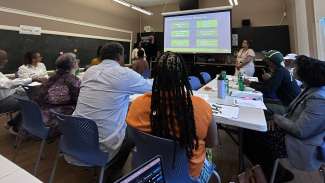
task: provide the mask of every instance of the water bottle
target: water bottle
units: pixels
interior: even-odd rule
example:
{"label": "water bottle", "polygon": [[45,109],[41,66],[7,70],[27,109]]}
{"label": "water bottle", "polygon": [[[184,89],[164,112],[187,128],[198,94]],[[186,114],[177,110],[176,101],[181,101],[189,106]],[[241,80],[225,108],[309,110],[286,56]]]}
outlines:
{"label": "water bottle", "polygon": [[238,78],[238,85],[239,91],[244,91],[245,89],[244,81],[243,74],[241,73],[239,73]]}

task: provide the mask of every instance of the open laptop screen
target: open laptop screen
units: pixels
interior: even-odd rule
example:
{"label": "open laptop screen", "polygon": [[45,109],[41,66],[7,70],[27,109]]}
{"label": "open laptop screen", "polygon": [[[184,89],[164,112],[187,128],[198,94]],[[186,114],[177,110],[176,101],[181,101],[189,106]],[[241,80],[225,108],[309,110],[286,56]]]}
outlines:
{"label": "open laptop screen", "polygon": [[130,173],[130,174],[124,177],[116,182],[114,183],[165,183],[165,181],[162,169],[161,158],[158,156],[157,156]]}

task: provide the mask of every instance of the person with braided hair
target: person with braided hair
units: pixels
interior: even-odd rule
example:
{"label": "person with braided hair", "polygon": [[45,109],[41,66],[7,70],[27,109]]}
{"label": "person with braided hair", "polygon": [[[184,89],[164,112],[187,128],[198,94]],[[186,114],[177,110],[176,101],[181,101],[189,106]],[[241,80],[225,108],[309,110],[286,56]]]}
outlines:
{"label": "person with braided hair", "polygon": [[189,161],[189,171],[191,176],[195,177],[199,177],[204,164],[206,151],[206,146],[213,147],[216,143],[216,123],[212,122],[212,110],[209,104],[201,98],[193,96],[192,90],[188,79],[188,75],[182,58],[175,54],[170,52],[166,52],[159,59],[153,75],[154,80],[152,89],[152,93],[147,93],[133,101],[129,109],[127,120],[128,125],[144,132],[152,134],[161,137],[178,141],[181,146],[186,150]]}

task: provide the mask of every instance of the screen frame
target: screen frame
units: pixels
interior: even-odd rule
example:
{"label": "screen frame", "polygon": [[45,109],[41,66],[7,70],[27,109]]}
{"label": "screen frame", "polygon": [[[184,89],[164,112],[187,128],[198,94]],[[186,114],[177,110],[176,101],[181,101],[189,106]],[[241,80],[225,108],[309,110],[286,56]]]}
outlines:
{"label": "screen frame", "polygon": [[230,53],[220,53],[202,52],[176,52],[174,53],[183,54],[225,54],[227,55],[232,54],[233,50],[232,41],[232,30],[233,26],[232,19],[232,9],[228,9],[224,10],[211,10],[203,12],[183,13],[185,14],[166,15],[163,18],[163,29],[164,41],[163,43],[164,47],[164,52],[166,52],[165,49],[165,19],[169,17],[185,16],[189,15],[204,14],[212,13],[225,12],[230,12],[230,45]]}

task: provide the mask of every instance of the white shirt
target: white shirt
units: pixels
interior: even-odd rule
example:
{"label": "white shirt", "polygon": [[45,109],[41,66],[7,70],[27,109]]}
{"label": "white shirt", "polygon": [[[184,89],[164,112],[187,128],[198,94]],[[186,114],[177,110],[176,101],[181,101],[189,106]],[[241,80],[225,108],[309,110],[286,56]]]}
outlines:
{"label": "white shirt", "polygon": [[[133,60],[138,59],[138,53],[139,49],[138,48],[134,48],[131,55],[131,59]],[[143,52],[144,50],[144,57],[146,57],[146,54],[144,49],[142,47],[141,49]]]}
{"label": "white shirt", "polygon": [[[238,62],[242,63],[243,62],[248,58],[246,57],[252,56],[250,57],[255,57],[255,53],[253,49],[247,49],[245,52],[244,49],[241,49],[238,54],[237,58]],[[254,61],[252,61],[250,62],[240,69],[240,72],[246,75],[251,77],[253,76],[255,72],[255,68]]]}
{"label": "white shirt", "polygon": [[16,88],[22,85],[24,85],[28,84],[32,82],[32,80],[31,78],[25,79],[17,79],[11,80],[7,78],[4,74],[0,72],[0,100],[2,100],[12,95],[16,92]]}
{"label": "white shirt", "polygon": [[85,73],[82,79],[81,88],[76,108],[73,115],[79,116],[94,120],[98,126],[99,136],[99,140],[102,150],[109,153],[109,158],[113,158],[118,151],[124,139],[126,126],[126,122],[125,121],[130,100],[129,96],[138,93],[144,93],[152,90],[152,83],[148,80],[146,80],[140,75],[134,71],[128,68],[120,66],[116,61],[110,60],[105,60],[100,64],[89,68]]}
{"label": "white shirt", "polygon": [[36,77],[41,78],[48,78],[47,70],[44,64],[42,63],[38,63],[36,67],[31,65],[23,65],[19,67],[18,72],[18,77],[21,78],[25,79],[28,78],[32,78]]}

